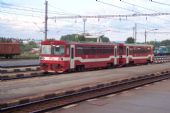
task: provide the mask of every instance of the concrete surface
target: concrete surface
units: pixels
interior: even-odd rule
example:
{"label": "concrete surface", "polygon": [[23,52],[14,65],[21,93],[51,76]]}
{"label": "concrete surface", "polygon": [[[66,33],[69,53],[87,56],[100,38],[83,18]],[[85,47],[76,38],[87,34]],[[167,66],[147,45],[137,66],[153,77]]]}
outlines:
{"label": "concrete surface", "polygon": [[95,99],[88,100],[83,102],[67,106],[64,107],[58,110],[49,111],[48,113],[170,113],[170,80],[166,80],[168,81],[163,81],[149,85],[143,86],[144,87],[134,89],[127,91],[114,95],[110,95],[103,97]]}
{"label": "concrete surface", "polygon": [[111,81],[121,80],[127,78],[138,76],[146,74],[160,71],[169,70],[170,68],[170,63],[167,63],[163,64],[148,65],[133,67],[122,68],[103,70],[93,71],[77,73],[62,74],[60,75],[45,77],[39,77],[27,79],[18,80],[14,80],[5,82],[1,81],[0,84],[0,102],[12,101],[13,100],[19,99],[30,96],[35,96],[45,94],[47,93],[58,92],[72,89],[76,89],[80,87],[89,86],[99,83],[103,83]]}
{"label": "concrete surface", "polygon": [[6,61],[0,61],[0,67],[10,67],[21,66],[19,67],[24,66],[28,66],[32,65],[30,66],[35,65],[39,65],[39,60],[38,59],[30,60],[32,59],[28,60],[20,60]]}

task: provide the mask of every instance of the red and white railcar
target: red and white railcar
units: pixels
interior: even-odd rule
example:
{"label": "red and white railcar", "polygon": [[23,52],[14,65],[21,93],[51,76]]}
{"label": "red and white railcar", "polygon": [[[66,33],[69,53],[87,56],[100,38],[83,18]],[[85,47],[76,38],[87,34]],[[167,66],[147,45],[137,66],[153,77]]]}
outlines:
{"label": "red and white railcar", "polygon": [[148,63],[153,62],[154,56],[153,51],[153,47],[152,45],[132,44],[123,44],[103,43],[79,43],[60,41],[48,41],[48,40],[42,42],[41,53],[40,57],[41,69],[47,72],[51,71],[56,72],[63,72],[73,70],[81,71],[85,69],[94,68],[101,68],[106,67],[119,66],[131,64],[144,64]]}
{"label": "red and white railcar", "polygon": [[101,43],[79,43],[60,41],[51,41],[47,40],[42,42],[40,61],[41,63],[41,69],[47,72],[51,71],[56,72],[63,72],[71,70],[77,70],[79,71],[90,68],[98,68],[107,67],[111,66],[118,65],[117,46],[117,44]]}
{"label": "red and white railcar", "polygon": [[119,63],[119,65],[134,64],[144,64],[153,62],[154,56],[153,50],[153,46],[152,45],[140,44],[119,44],[118,47]]}

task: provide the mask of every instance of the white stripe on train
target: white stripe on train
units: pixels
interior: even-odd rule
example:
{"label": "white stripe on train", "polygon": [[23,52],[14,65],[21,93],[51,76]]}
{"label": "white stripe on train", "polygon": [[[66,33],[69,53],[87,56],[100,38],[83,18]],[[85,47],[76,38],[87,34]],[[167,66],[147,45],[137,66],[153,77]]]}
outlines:
{"label": "white stripe on train", "polygon": [[[88,56],[84,59],[80,57],[74,57],[74,60],[79,60],[81,62],[94,62],[98,61],[96,62],[104,61],[108,61],[112,59],[117,59],[121,57],[119,56],[114,57],[116,56],[110,56],[107,58],[88,58]],[[70,61],[70,57],[41,57],[41,60],[56,61]],[[131,55],[128,56],[124,55],[123,54],[122,58],[128,58],[126,57],[133,59],[146,59],[151,58],[151,62],[152,61],[153,55],[149,54],[151,55],[146,56],[134,57]]]}

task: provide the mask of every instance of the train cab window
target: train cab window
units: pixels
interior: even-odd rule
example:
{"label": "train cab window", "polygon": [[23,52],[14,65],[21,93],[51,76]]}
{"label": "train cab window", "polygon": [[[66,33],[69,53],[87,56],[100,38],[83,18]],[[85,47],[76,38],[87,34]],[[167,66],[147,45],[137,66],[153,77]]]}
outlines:
{"label": "train cab window", "polygon": [[42,45],[41,48],[41,54],[51,54],[51,45]]}
{"label": "train cab window", "polygon": [[65,53],[64,49],[64,45],[54,45],[52,51],[54,55],[64,55],[64,51]]}

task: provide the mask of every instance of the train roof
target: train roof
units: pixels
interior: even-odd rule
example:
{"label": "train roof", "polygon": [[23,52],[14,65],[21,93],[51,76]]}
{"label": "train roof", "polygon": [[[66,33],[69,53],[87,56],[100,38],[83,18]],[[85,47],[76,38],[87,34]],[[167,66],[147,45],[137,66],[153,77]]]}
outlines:
{"label": "train roof", "polygon": [[118,45],[127,46],[149,46],[153,47],[153,45],[145,44],[120,44]]}
{"label": "train roof", "polygon": [[100,42],[102,43],[98,42],[70,42],[59,40],[45,40],[47,41],[42,41],[41,44],[45,45],[60,44],[68,44],[83,45],[111,45],[126,46],[149,46],[153,47],[153,45],[145,44],[129,44],[119,43],[119,44],[111,42]]}
{"label": "train roof", "polygon": [[47,45],[50,44],[69,44],[82,45],[114,45],[117,43],[105,42],[100,42],[102,43],[98,42],[70,42],[55,40],[50,41],[52,40],[49,41],[48,39],[47,41],[43,41],[40,43],[45,45],[46,43]]}

